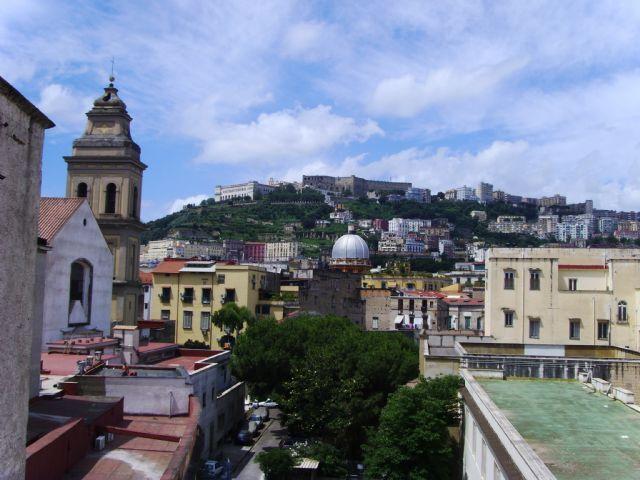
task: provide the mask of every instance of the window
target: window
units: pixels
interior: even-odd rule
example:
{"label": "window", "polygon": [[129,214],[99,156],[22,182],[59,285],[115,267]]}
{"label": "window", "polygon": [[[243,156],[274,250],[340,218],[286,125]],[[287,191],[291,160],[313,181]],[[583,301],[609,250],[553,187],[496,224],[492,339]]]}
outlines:
{"label": "window", "polygon": [[78,184],[77,189],[77,194],[76,196],[81,198],[85,198],[87,197],[88,189],[87,184],[83,182],[82,182]]}
{"label": "window", "polygon": [[71,263],[70,274],[69,301],[69,310],[68,325],[78,325],[90,323],[92,287],[92,268],[90,264],[82,259]]}
{"label": "window", "polygon": [[105,213],[110,214],[114,214],[116,210],[116,195],[117,189],[115,183],[109,183],[106,188],[105,199]]}
{"label": "window", "polygon": [[374,330],[378,330],[379,328],[379,317],[375,316],[372,319],[372,329]]}
{"label": "window", "polygon": [[133,189],[132,197],[131,210],[131,215],[134,219],[138,217],[137,211],[138,199],[138,190],[137,186],[134,186]]}
{"label": "window", "polygon": [[569,281],[569,291],[577,291],[577,279],[575,278],[570,278]]}
{"label": "window", "polygon": [[471,323],[472,319],[471,315],[465,314],[464,317],[464,323],[465,327],[464,328],[468,330],[471,329]]}
{"label": "window", "polygon": [[579,340],[580,338],[580,320],[578,319],[572,319],[574,320],[570,320],[570,325],[569,338],[575,340]]}
{"label": "window", "polygon": [[224,284],[225,282],[225,275],[223,274],[218,274],[217,277],[217,283],[220,284]]}
{"label": "window", "polygon": [[194,289],[192,288],[185,288],[182,297],[183,302],[188,303],[192,303],[193,301],[194,293]]}
{"label": "window", "polygon": [[505,327],[513,327],[514,319],[514,312],[510,310],[505,310],[504,313],[504,321]]}
{"label": "window", "polygon": [[597,330],[598,340],[608,340],[609,336],[609,322],[607,321],[598,321],[598,328]]}
{"label": "window", "polygon": [[210,316],[210,312],[201,312],[200,329],[204,331],[206,331],[210,330],[211,320]]}
{"label": "window", "polygon": [[403,310],[403,299],[398,299],[397,304],[397,308],[399,312],[402,312]]}
{"label": "window", "polygon": [[192,329],[192,326],[193,312],[189,311],[184,311],[183,314],[183,328],[186,329]]}
{"label": "window", "polygon": [[410,290],[414,290],[415,288],[415,284],[413,283],[407,283],[407,289]]}
{"label": "window", "polygon": [[504,272],[504,289],[511,290],[515,289],[514,288],[514,284],[515,272],[511,270],[508,270]]}
{"label": "window", "polygon": [[530,290],[540,290],[540,271],[538,270],[534,270],[530,271]]}
{"label": "window", "polygon": [[146,285],[144,287],[144,292],[147,293],[149,292],[149,287],[150,286]]}
{"label": "window", "polygon": [[171,293],[171,288],[169,287],[162,287],[162,291],[160,295],[161,302],[166,303],[170,301]]}
{"label": "window", "polygon": [[412,311],[414,310],[415,303],[414,299],[410,299],[409,302],[409,310]]}
{"label": "window", "polygon": [[236,294],[235,289],[227,289],[226,288],[225,293],[224,303],[233,302],[237,301],[236,300]]}
{"label": "window", "polygon": [[538,318],[531,318],[529,321],[529,338],[536,339],[538,339],[540,335],[540,319]]}
{"label": "window", "polygon": [[381,283],[381,287],[382,289],[386,289],[387,287],[387,283],[386,281],[382,281]]}
{"label": "window", "polygon": [[617,310],[617,318],[619,322],[626,322],[628,321],[627,314],[627,304],[625,301],[621,301],[618,303]]}
{"label": "window", "polygon": [[478,317],[477,320],[477,324],[476,329],[478,330],[482,330],[482,317]]}
{"label": "window", "polygon": [[211,302],[211,288],[203,288],[202,291],[202,304],[210,304]]}
{"label": "window", "polygon": [[165,321],[170,319],[170,311],[166,309],[162,310],[161,311],[161,320],[165,320]]}

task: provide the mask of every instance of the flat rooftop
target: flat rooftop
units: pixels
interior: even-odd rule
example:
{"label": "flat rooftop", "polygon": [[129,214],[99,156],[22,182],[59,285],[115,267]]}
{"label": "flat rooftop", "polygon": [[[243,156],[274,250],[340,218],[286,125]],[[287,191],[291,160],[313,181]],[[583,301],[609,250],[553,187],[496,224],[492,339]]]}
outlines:
{"label": "flat rooftop", "polygon": [[499,380],[475,378],[497,406],[557,478],[563,480],[637,479],[640,468],[640,414],[621,403],[591,390],[577,381],[565,380],[513,379]]}

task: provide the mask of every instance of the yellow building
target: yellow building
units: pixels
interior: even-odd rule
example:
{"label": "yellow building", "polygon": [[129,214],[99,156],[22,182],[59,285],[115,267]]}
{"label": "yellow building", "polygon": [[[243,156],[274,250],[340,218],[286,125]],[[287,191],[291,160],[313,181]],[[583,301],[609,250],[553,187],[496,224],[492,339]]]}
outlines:
{"label": "yellow building", "polygon": [[486,286],[485,301],[486,323],[485,334],[493,336],[499,342],[524,344],[538,350],[550,345],[609,345],[640,350],[640,337],[638,311],[640,304],[640,249],[523,248],[494,248],[488,250],[486,261]]}
{"label": "yellow building", "polygon": [[225,333],[212,324],[212,315],[226,303],[235,302],[238,306],[246,307],[258,317],[273,315],[281,318],[282,314],[275,303],[265,299],[268,291],[277,292],[277,285],[272,274],[268,273],[264,268],[248,265],[237,265],[218,263],[210,261],[194,261],[178,259],[167,259],[152,270],[154,295],[151,301],[151,320],[172,320],[175,325],[175,342],[182,345],[188,340],[204,342],[214,348],[220,345],[221,338]]}
{"label": "yellow building", "polygon": [[449,278],[435,274],[423,274],[417,273],[408,275],[380,274],[367,274],[362,276],[362,288],[368,288],[381,289],[388,288],[396,288],[404,290],[420,290],[437,291],[446,286],[452,284]]}

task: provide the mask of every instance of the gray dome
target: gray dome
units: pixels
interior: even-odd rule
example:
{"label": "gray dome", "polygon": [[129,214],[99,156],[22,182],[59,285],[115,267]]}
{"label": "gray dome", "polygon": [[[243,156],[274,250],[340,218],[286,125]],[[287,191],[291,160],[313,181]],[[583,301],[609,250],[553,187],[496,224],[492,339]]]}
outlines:
{"label": "gray dome", "polygon": [[332,259],[369,259],[369,250],[367,244],[360,236],[353,234],[347,234],[340,237],[335,243],[332,250]]}

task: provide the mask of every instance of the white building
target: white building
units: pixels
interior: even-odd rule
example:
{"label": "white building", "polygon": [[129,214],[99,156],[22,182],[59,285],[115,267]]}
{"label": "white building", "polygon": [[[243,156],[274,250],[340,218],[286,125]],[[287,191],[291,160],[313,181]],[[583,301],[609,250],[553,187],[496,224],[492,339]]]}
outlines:
{"label": "white building", "polygon": [[431,193],[430,189],[426,189],[413,187],[407,189],[405,195],[405,199],[413,201],[420,203],[431,203]]}
{"label": "white building", "polygon": [[559,215],[539,215],[537,225],[537,232],[540,237],[545,238],[556,235],[557,231],[557,225],[559,221]]}
{"label": "white building", "polygon": [[506,215],[504,216],[499,216],[495,222],[490,222],[488,227],[489,231],[503,233],[527,233],[531,231],[531,225],[527,224],[525,216],[516,216]]}
{"label": "white building", "polygon": [[404,238],[408,233],[413,232],[419,232],[423,228],[429,227],[431,224],[430,220],[419,219],[401,218],[392,218],[389,222],[388,229],[389,233],[397,235]]}
{"label": "white building", "polygon": [[43,271],[38,273],[44,277],[44,290],[38,293],[42,299],[42,347],[48,342],[62,339],[65,335],[97,330],[106,336],[111,333],[111,312],[114,259],[86,199],[80,198],[42,198],[40,203],[39,220],[39,236],[46,241],[49,250],[46,254]]}
{"label": "white building", "polygon": [[487,219],[487,213],[484,211],[479,210],[475,210],[470,213],[471,218],[477,219],[479,221],[486,221]]}
{"label": "white building", "polygon": [[587,240],[593,235],[595,219],[594,219],[593,215],[584,214],[586,215],[576,215],[563,217],[561,222],[558,223],[556,229],[556,237],[559,242],[568,242],[576,240]]}
{"label": "white building", "polygon": [[476,195],[475,191],[472,187],[468,187],[466,186],[459,187],[455,189],[455,201],[476,201],[479,199]]}
{"label": "white building", "polygon": [[299,242],[281,242],[265,243],[265,262],[286,262],[299,256],[300,248]]}
{"label": "white building", "polygon": [[246,183],[227,185],[225,186],[219,185],[215,187],[215,201],[218,202],[238,198],[243,198],[247,197],[253,200],[256,198],[256,194],[260,194],[264,195],[273,191],[276,187],[274,186],[262,184],[256,181],[250,181]]}
{"label": "white building", "polygon": [[440,239],[438,242],[438,251],[441,255],[452,256],[454,251],[454,244],[452,240],[446,239]]}
{"label": "white building", "polygon": [[493,201],[493,185],[485,182],[480,182],[475,190],[475,195],[480,202],[487,203]]}
{"label": "white building", "polygon": [[598,230],[601,234],[606,235],[612,235],[618,227],[618,219],[611,217],[602,217],[598,219]]}
{"label": "white building", "polygon": [[393,234],[382,235],[384,236],[378,243],[378,252],[386,252],[390,253],[402,251],[402,248],[404,243],[402,237],[397,236]]}
{"label": "white building", "polygon": [[403,245],[402,250],[403,252],[412,253],[424,253],[425,249],[424,242],[410,238],[406,238]]}
{"label": "white building", "polygon": [[346,223],[350,222],[353,218],[352,212],[349,210],[340,210],[342,209],[333,211],[329,215],[330,219],[336,223]]}

